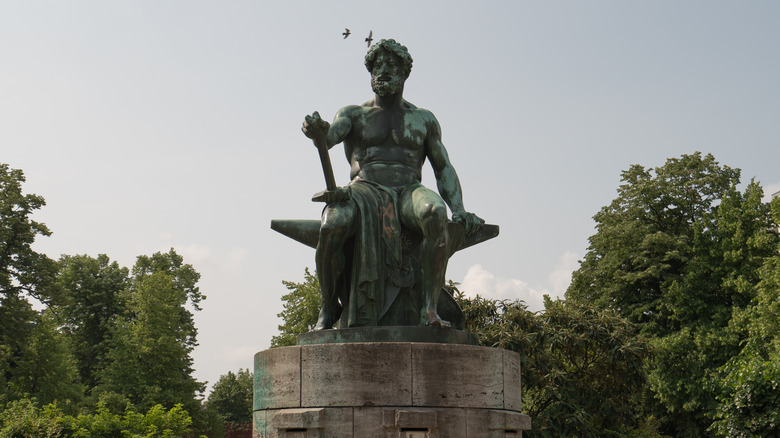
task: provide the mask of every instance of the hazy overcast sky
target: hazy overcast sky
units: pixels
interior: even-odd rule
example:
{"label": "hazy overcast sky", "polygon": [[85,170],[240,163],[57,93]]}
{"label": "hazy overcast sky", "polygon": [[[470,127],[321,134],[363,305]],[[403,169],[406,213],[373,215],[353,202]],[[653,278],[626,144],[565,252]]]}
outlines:
{"label": "hazy overcast sky", "polygon": [[[363,61],[370,29],[376,39],[392,37],[408,47],[415,63],[405,89],[406,100],[435,113],[443,129],[443,140],[462,183],[466,208],[502,228],[499,238],[454,255],[446,277],[462,283],[464,290],[494,298],[521,298],[538,310],[542,294],[562,295],[594,229],[592,216],[615,197],[621,172],[633,164],[658,167],[668,158],[699,151],[713,154],[721,163],[742,169],[743,182],[755,178],[770,192],[780,191],[780,1],[424,1],[221,1],[6,1],[0,3],[0,161],[25,170],[25,192],[44,196],[48,205],[34,215],[55,233],[38,241],[35,248],[50,255],[104,253],[128,268],[137,256],[174,248],[202,274],[200,290],[209,297],[196,317],[200,344],[195,353],[196,378],[213,383],[222,373],[252,366],[253,353],[266,348],[277,329],[284,280],[301,281],[305,267],[314,265],[314,251],[269,230],[271,218],[319,218],[322,205],[310,202],[311,195],[325,187],[316,150],[299,130],[304,116],[317,109],[328,121],[344,105],[361,103],[373,97]],[[338,183],[348,182],[348,170],[341,146],[330,151]],[[436,187],[427,163],[423,184]],[[341,34],[347,26],[353,34],[345,40]]]}

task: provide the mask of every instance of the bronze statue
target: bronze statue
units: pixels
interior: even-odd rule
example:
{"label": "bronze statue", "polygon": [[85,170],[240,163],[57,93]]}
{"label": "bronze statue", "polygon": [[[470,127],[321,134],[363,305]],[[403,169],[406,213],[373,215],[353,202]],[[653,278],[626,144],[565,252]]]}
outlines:
{"label": "bronze statue", "polygon": [[[331,124],[321,119],[317,112],[305,118],[302,131],[325,151],[342,142],[351,167],[350,182],[346,187],[336,187],[330,176],[327,190],[315,198],[328,203],[323,211],[316,250],[316,263],[322,294],[322,306],[315,330],[330,329],[341,316],[341,327],[373,325],[387,312],[396,296],[388,296],[387,291],[411,287],[409,277],[417,275],[422,301],[419,312],[419,325],[449,327],[450,323],[439,316],[437,306],[444,283],[448,258],[454,250],[450,241],[447,206],[453,211],[453,222],[461,225],[468,236],[477,233],[485,225],[482,219],[464,209],[459,179],[442,143],[440,126],[433,114],[404,100],[403,89],[412,67],[412,59],[406,48],[391,39],[381,40],[370,48],[365,58],[365,65],[370,73],[374,98],[360,105],[350,105],[339,110]],[[410,246],[403,230],[420,235],[418,269],[402,261],[405,246]],[[421,185],[422,167],[426,158],[430,161],[436,177],[439,194]],[[347,322],[342,315],[342,306],[348,306]]]}

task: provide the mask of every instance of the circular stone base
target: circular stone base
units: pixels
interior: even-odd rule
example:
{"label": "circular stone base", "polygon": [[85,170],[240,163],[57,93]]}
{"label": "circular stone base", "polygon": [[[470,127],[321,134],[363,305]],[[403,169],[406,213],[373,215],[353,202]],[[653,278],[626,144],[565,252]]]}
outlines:
{"label": "circular stone base", "polygon": [[530,430],[530,418],[521,411],[520,356],[517,352],[471,345],[411,342],[363,343],[347,342],[274,348],[256,353],[254,368],[254,436],[264,438],[314,437],[323,438],[485,438],[504,437],[521,438],[523,430]]}
{"label": "circular stone base", "polygon": [[448,328],[440,328],[420,326],[373,326],[365,327],[311,331],[297,336],[297,345],[307,345],[353,343],[378,342],[415,342],[472,345],[479,345],[478,339],[470,332]]}

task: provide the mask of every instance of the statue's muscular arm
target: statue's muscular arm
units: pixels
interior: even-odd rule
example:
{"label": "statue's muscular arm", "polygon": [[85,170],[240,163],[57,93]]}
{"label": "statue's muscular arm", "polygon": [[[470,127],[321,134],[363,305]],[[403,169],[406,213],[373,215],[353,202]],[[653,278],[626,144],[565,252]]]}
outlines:
{"label": "statue's muscular arm", "polygon": [[442,142],[440,125],[433,114],[426,110],[419,110],[421,116],[425,118],[426,130],[425,151],[428,159],[431,163],[437,183],[438,191],[453,213],[453,220],[464,226],[467,234],[471,234],[477,231],[484,224],[484,220],[473,214],[466,211],[463,205],[462,191],[458,176],[449,159],[448,153]]}
{"label": "statue's muscular arm", "polygon": [[352,130],[352,118],[360,111],[360,107],[355,105],[351,105],[340,109],[337,113],[332,124],[330,126],[327,136],[327,144],[329,149],[345,140]]}
{"label": "statue's muscular arm", "polygon": [[328,149],[345,140],[352,130],[352,117],[354,117],[355,113],[361,111],[359,106],[352,105],[343,108],[338,111],[332,124],[326,121],[320,117],[319,113],[315,111],[312,115],[306,116],[303,125],[302,130],[306,136],[312,139],[325,132]]}
{"label": "statue's muscular arm", "polygon": [[[302,128],[303,133],[308,137],[314,139],[320,136],[324,135],[328,150],[337,144],[343,142],[349,135],[352,130],[352,122],[351,118],[360,107],[354,106],[347,106],[338,111],[332,125],[322,119],[317,111],[305,117]],[[322,196],[318,195],[317,201],[323,201],[329,204],[348,200],[350,196],[348,189],[341,187],[323,192]]]}

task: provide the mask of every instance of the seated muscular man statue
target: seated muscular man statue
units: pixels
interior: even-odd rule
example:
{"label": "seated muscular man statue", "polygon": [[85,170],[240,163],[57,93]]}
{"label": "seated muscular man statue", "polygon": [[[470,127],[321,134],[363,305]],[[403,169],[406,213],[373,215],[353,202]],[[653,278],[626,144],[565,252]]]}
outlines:
{"label": "seated muscular man statue", "polygon": [[[423,300],[420,323],[431,326],[450,326],[437,314],[437,301],[445,280],[445,273],[449,255],[447,251],[448,229],[447,204],[453,213],[453,220],[463,225],[467,234],[475,233],[485,222],[464,209],[459,179],[449,160],[447,152],[442,142],[439,123],[431,112],[417,107],[402,98],[404,84],[411,71],[412,59],[405,47],[392,40],[382,40],[370,48],[365,60],[375,97],[362,105],[350,105],[339,110],[331,124],[321,119],[318,112],[306,117],[302,129],[307,137],[326,136],[328,149],[342,141],[351,166],[350,185],[326,193],[318,246],[316,250],[316,264],[322,295],[322,306],[315,329],[330,329],[341,313],[336,282],[345,269],[345,243],[361,229],[361,202],[355,198],[358,191],[367,192],[362,188],[372,186],[368,193],[387,193],[394,204],[393,211],[383,213],[396,216],[401,225],[421,234],[421,284]],[[426,157],[431,162],[441,196],[421,185],[421,170]]]}

